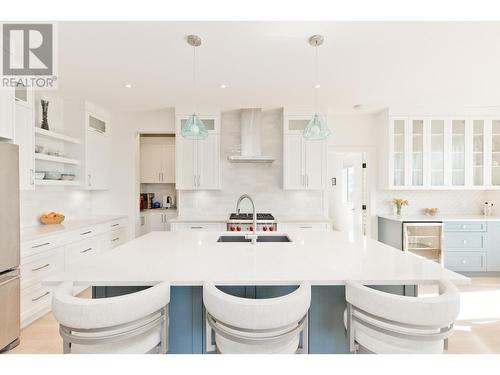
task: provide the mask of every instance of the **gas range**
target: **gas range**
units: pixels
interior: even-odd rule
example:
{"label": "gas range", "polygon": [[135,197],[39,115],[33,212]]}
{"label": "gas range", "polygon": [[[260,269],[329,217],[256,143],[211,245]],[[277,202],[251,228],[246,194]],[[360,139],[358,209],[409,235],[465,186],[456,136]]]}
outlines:
{"label": "gas range", "polygon": [[[231,213],[228,221],[227,222],[227,231],[237,231],[248,232],[253,231],[253,213]],[[274,216],[269,213],[257,213],[257,231],[277,231],[277,226]]]}

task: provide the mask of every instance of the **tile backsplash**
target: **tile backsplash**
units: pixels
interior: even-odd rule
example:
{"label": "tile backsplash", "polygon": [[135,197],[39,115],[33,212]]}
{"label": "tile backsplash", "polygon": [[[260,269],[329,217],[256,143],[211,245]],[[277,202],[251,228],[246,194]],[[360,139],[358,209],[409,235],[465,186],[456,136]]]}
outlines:
{"label": "tile backsplash", "polygon": [[406,191],[400,190],[390,191],[385,190],[377,192],[377,214],[393,214],[395,211],[394,206],[391,202],[393,198],[400,198],[409,200],[409,206],[405,206],[401,209],[403,214],[422,214],[425,207],[437,207],[440,213],[454,215],[482,214],[483,205],[488,199],[488,193],[484,191],[474,190],[451,190],[441,191],[437,190],[417,191]]}
{"label": "tile backsplash", "polygon": [[[261,144],[262,154],[272,156],[275,160],[272,164],[232,163],[228,161],[228,156],[240,149],[241,140],[240,119],[240,110],[222,113],[221,128],[221,159],[223,186],[221,191],[180,191],[180,205],[181,215],[195,215],[203,212],[220,215],[227,215],[235,210],[235,206],[239,196],[246,193],[251,195],[259,212],[270,212],[276,215],[323,215],[323,191],[290,191],[282,190],[283,145],[282,121],[283,123],[282,110],[267,110],[262,112],[262,140]],[[249,211],[252,207],[246,200],[242,204],[241,211]]]}
{"label": "tile backsplash", "polygon": [[49,189],[42,189],[35,191],[20,191],[20,211],[21,227],[35,226],[39,224],[39,217],[43,214],[52,211],[64,214],[68,220],[91,216],[91,205],[90,192],[81,190],[64,190],[64,188],[53,188]]}

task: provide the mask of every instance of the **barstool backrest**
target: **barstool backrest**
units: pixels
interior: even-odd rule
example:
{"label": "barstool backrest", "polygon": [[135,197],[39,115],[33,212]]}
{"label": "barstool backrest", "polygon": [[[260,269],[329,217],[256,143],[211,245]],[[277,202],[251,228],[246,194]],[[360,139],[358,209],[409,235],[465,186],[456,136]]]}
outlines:
{"label": "barstool backrest", "polygon": [[80,298],[73,296],[73,282],[66,282],[57,288],[53,295],[52,306],[53,314],[60,324],[60,332],[64,342],[64,352],[95,353],[145,353],[156,348],[161,352],[167,352],[168,306],[170,299],[170,284],[166,282],[161,283],[147,289],[138,292],[116,297],[92,299]]}

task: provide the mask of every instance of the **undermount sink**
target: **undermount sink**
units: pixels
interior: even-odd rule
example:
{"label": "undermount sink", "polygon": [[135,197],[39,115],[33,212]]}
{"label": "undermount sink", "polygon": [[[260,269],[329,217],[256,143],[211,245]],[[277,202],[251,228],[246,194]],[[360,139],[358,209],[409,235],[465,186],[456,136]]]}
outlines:
{"label": "undermount sink", "polygon": [[[256,242],[291,242],[290,238],[285,235],[259,235]],[[223,235],[218,238],[217,242],[251,242],[251,240],[245,238],[245,235]]]}

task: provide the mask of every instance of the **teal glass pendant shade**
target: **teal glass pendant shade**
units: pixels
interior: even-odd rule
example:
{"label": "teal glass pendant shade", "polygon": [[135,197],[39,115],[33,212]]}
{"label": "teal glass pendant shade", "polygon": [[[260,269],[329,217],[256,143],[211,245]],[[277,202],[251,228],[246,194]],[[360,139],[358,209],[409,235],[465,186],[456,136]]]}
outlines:
{"label": "teal glass pendant shade", "polygon": [[327,138],[331,133],[325,122],[321,118],[318,114],[315,114],[313,118],[307,125],[303,133],[303,137],[308,140],[323,140]]}
{"label": "teal glass pendant shade", "polygon": [[209,134],[203,122],[199,118],[199,117],[193,114],[186,121],[181,128],[181,135],[185,138],[195,140],[203,140],[207,138]]}

